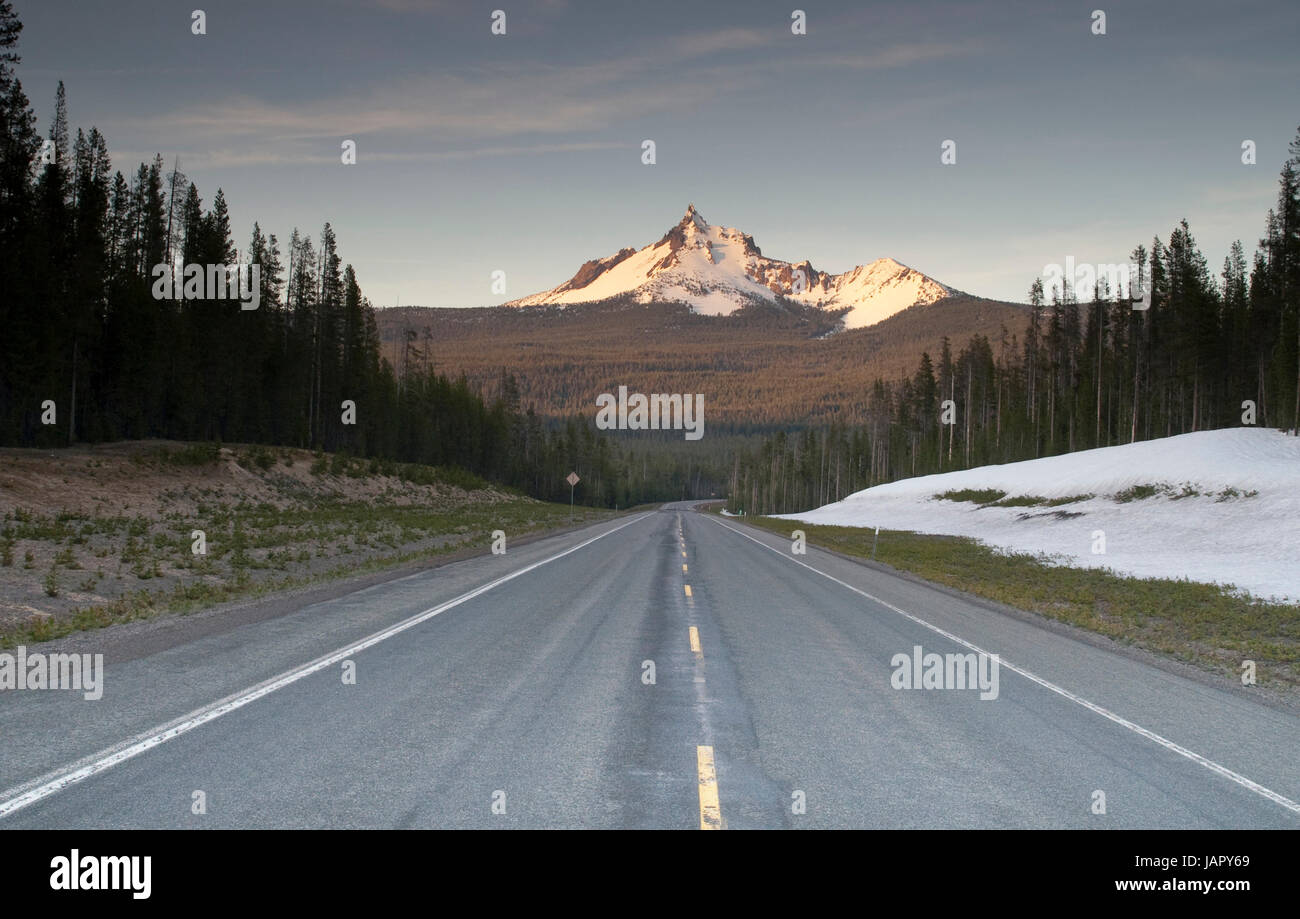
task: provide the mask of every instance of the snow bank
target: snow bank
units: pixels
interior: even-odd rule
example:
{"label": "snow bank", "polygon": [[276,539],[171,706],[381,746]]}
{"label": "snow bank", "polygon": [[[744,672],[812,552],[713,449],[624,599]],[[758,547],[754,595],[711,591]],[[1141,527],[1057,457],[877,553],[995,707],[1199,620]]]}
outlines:
{"label": "snow bank", "polygon": [[[914,478],[871,488],[819,509],[784,517],[809,523],[897,529],[936,534],[970,536],[999,549],[1050,555],[1056,563],[1084,567],[1103,567],[1138,577],[1170,577],[1237,587],[1258,596],[1300,603],[1300,439],[1271,430],[1244,428],[1197,433],[1010,464]],[[1092,494],[1088,499],[1057,506],[982,507],[974,502],[937,499],[938,494],[963,489],[998,489],[1009,497],[1034,496],[1049,499]],[[1137,486],[1167,485],[1155,496],[1117,502],[1116,496]],[[1105,532],[1105,554],[1093,554],[1096,530]]]}

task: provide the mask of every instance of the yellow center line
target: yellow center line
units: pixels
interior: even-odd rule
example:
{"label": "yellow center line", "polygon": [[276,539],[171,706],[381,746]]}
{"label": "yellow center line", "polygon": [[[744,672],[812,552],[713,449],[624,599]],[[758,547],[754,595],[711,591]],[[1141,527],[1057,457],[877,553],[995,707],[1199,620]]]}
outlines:
{"label": "yellow center line", "polygon": [[692,598],[692,592],[691,588],[689,584],[684,585],[684,590],[686,598]]}
{"label": "yellow center line", "polygon": [[689,626],[689,637],[691,650],[698,656],[702,656],[702,648],[697,627]]}
{"label": "yellow center line", "polygon": [[688,564],[684,563],[682,565],[682,569],[683,573],[687,573],[688,569],[687,565]]}
{"label": "yellow center line", "polygon": [[722,820],[719,801],[713,748],[709,746],[697,746],[697,763],[700,809],[700,830],[722,829]]}

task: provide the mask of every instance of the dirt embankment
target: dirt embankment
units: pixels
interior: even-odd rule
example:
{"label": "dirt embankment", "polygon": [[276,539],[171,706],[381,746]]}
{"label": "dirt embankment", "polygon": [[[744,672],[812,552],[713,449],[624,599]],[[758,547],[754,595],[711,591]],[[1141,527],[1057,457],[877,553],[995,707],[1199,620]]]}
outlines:
{"label": "dirt embankment", "polygon": [[0,449],[0,643],[55,637],[73,630],[187,609],[457,550],[502,528],[512,536],[561,523],[563,509],[501,490],[461,471],[333,456],[292,449],[149,441],[49,450]]}

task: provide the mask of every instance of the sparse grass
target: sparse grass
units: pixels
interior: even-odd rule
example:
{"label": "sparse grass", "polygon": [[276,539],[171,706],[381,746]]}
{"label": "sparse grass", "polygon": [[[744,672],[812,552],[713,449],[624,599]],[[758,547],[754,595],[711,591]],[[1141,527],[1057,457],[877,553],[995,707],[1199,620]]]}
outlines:
{"label": "sparse grass", "polygon": [[254,467],[263,470],[269,470],[276,463],[276,456],[272,449],[261,446],[255,446],[239,454],[238,461],[240,465],[250,469]]}
{"label": "sparse grass", "polygon": [[[22,570],[9,572],[0,604],[0,647],[104,624],[186,610],[221,600],[233,600],[480,546],[486,551],[492,530],[503,529],[512,538],[569,524],[569,506],[540,503],[463,470],[290,449],[240,445],[224,452],[219,444],[151,444],[114,459],[109,478],[159,481],[150,501],[132,507],[115,483],[106,484],[107,501],[97,496],[73,510],[10,508],[0,519],[0,560],[12,567],[14,557],[25,550]],[[228,456],[250,473],[232,482],[218,462]],[[609,511],[577,508],[574,523],[606,519]],[[190,549],[195,528],[206,533],[206,554],[195,556]],[[79,475],[102,461],[83,459],[77,463]],[[65,573],[82,567],[98,569],[94,575]]]}
{"label": "sparse grass", "polygon": [[1239,498],[1248,498],[1258,496],[1258,490],[1241,491],[1234,487],[1230,486],[1217,493],[1212,491],[1203,492],[1192,483],[1186,482],[1176,487],[1166,483],[1160,483],[1136,485],[1115,494],[1113,499],[1120,503],[1127,503],[1136,500],[1141,500],[1160,495],[1167,496],[1172,500],[1180,500],[1193,497],[1215,497],[1216,503]]}
{"label": "sparse grass", "polygon": [[1047,504],[1047,499],[1039,496],[1024,495],[1005,498],[999,501],[994,502],[989,506],[1000,507],[1026,507],[1041,506]]}
{"label": "sparse grass", "polygon": [[1113,496],[1115,501],[1119,503],[1129,503],[1136,500],[1144,500],[1169,491],[1170,487],[1164,484],[1139,484],[1118,492]]}
{"label": "sparse grass", "polygon": [[1045,506],[1054,507],[1080,502],[1092,499],[1095,495],[1090,493],[1077,495],[1060,497],[1046,501]]}
{"label": "sparse grass", "polygon": [[156,559],[151,560],[142,558],[138,558],[132,565],[132,572],[139,580],[146,580],[162,577],[162,573],[159,563]]}
{"label": "sparse grass", "polygon": [[412,463],[402,463],[378,458],[362,459],[341,453],[328,456],[322,453],[316,453],[310,468],[311,474],[319,476],[329,475],[362,478],[373,476],[386,476],[417,485],[457,487],[469,492],[480,491],[495,487],[499,491],[518,494],[515,490],[499,485],[494,486],[481,477],[458,467],[430,466]]}
{"label": "sparse grass", "polygon": [[[231,505],[212,503],[205,507],[209,554],[195,557],[190,550],[190,519],[158,523],[175,535],[160,542],[158,529],[150,531],[144,518],[118,518],[112,529],[121,548],[119,574],[104,585],[122,591],[90,606],[55,615],[35,618],[0,632],[0,647],[49,640],[77,631],[168,614],[181,614],[217,603],[248,598],[381,570],[475,546],[488,550],[492,530],[504,529],[511,539],[568,524],[569,506],[504,495],[492,500],[468,502],[456,499],[410,505],[317,499],[286,509],[264,503]],[[427,478],[445,484],[452,478],[466,486],[488,486],[474,476],[442,475],[446,470],[434,470]],[[613,512],[577,507],[574,522],[581,524],[607,518]],[[46,577],[46,595],[59,596],[56,563]],[[82,592],[91,592],[103,577],[103,570],[81,583]],[[124,573],[148,584],[140,589],[120,589],[133,581],[120,579]]]}
{"label": "sparse grass", "polygon": [[166,465],[186,467],[202,466],[216,463],[220,458],[220,444],[215,442],[185,444],[177,447],[159,446],[141,450],[132,455],[132,460],[141,465]]}
{"label": "sparse grass", "polygon": [[[1197,664],[1235,680],[1240,676],[1242,660],[1256,660],[1259,683],[1300,689],[1300,610],[1296,606],[1260,601],[1227,588],[1181,580],[1133,578],[1105,570],[1057,566],[1040,556],[1001,553],[972,539],[881,530],[876,560],[927,580],[1089,630],[1108,637]],[[756,516],[745,521],[787,536],[795,525],[806,532],[808,542],[850,555],[870,558],[874,531],[868,528],[823,526]]]}
{"label": "sparse grass", "polygon": [[983,505],[993,504],[1006,496],[1006,492],[998,489],[958,489],[948,491],[934,496],[940,500],[946,500],[960,502],[971,502]]}

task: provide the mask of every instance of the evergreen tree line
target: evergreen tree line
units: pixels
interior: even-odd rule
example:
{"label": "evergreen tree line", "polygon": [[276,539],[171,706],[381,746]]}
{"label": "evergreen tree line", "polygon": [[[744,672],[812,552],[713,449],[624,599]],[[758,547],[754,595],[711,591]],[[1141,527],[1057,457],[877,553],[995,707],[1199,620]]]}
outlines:
{"label": "evergreen tree line", "polygon": [[561,502],[571,500],[567,476],[571,470],[582,478],[574,493],[574,501],[595,506],[625,508],[644,503],[724,496],[727,461],[732,452],[730,445],[704,446],[699,443],[685,444],[679,432],[619,434],[596,430],[593,416],[574,416],[548,425],[531,406],[521,413],[518,382],[513,374],[502,371],[497,404],[506,420],[506,465],[498,473],[500,479],[515,485],[534,497]]}
{"label": "evergreen tree line", "polygon": [[898,479],[1244,424],[1300,431],[1300,132],[1280,173],[1277,206],[1268,212],[1264,235],[1249,265],[1241,241],[1234,242],[1217,278],[1212,276],[1185,219],[1167,239],[1134,249],[1132,259],[1149,279],[1150,307],[1134,310],[1133,290],[1109,291],[1101,278],[1088,301],[1079,302],[1066,278],[1047,303],[1041,278],[1029,290],[1029,322],[1019,338],[1003,329],[998,343],[976,334],[955,356],[946,337],[937,362],[924,353],[914,375],[889,383],[877,379],[869,392],[867,421],[859,426],[775,433],[732,459],[727,486],[731,509],[755,513],[788,513],[820,506],[867,487]]}
{"label": "evergreen tree line", "polygon": [[[574,496],[581,503],[619,506],[680,496],[693,466],[673,457],[638,458],[595,432],[590,417],[546,427],[532,410],[520,411],[517,382],[503,373],[500,391],[490,402],[461,378],[452,380],[427,366],[395,369],[381,356],[375,316],[351,265],[343,264],[332,225],[326,222],[316,241],[294,228],[286,245],[256,223],[243,253],[234,245],[224,193],[219,188],[206,205],[197,185],[159,155],[127,176],[112,168],[106,139],[96,128],[71,134],[64,86],[59,84],[51,128],[44,141],[37,133],[35,116],[14,70],[20,24],[8,0],[0,2],[0,331],[0,444],[43,447],[145,438],[291,446],[440,466],[455,466],[547,499],[569,500],[568,471],[583,478]],[[245,311],[237,299],[156,298],[154,267],[179,262],[188,265],[259,265],[258,308]],[[344,400],[355,403],[355,424],[346,423]]]}

